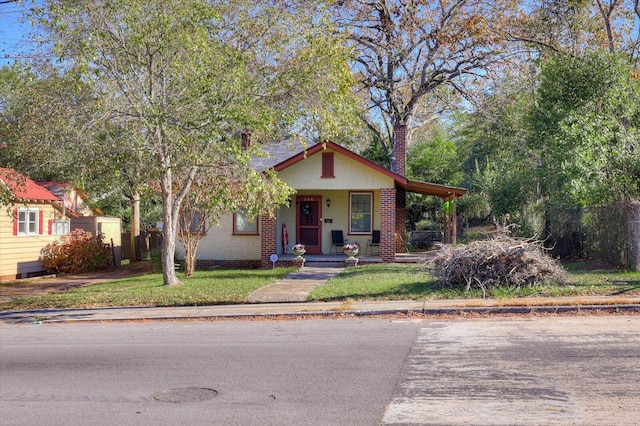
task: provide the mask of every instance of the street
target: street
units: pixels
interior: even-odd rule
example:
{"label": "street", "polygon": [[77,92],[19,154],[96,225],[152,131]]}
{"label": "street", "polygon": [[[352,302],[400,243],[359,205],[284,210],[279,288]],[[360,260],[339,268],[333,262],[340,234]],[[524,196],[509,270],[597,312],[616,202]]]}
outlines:
{"label": "street", "polygon": [[640,416],[640,316],[555,316],[465,319],[405,319],[369,318],[274,321],[155,322],[0,325],[0,416],[3,425],[158,424],[291,425],[463,424],[604,424],[633,425]]}

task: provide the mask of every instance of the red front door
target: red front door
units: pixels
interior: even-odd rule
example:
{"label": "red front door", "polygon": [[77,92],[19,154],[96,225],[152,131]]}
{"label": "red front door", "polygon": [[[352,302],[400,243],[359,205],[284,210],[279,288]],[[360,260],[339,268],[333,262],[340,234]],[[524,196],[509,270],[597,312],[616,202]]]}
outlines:
{"label": "red front door", "polygon": [[296,200],[297,210],[297,219],[296,242],[304,244],[308,254],[320,254],[322,249],[321,232],[321,202],[322,198],[319,196],[298,196]]}

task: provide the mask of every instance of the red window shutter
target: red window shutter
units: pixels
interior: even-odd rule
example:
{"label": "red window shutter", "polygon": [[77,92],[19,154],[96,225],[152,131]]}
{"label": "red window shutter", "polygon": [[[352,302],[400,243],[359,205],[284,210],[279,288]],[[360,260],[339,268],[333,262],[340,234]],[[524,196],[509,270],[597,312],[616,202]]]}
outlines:
{"label": "red window shutter", "polygon": [[41,236],[43,233],[43,222],[44,214],[43,210],[40,210],[39,213],[39,227],[38,231]]}
{"label": "red window shutter", "polygon": [[322,178],[334,178],[334,153],[330,153],[324,152],[326,153],[322,153]]}
{"label": "red window shutter", "polygon": [[14,209],[13,214],[13,235],[16,236],[18,235],[18,210],[16,209]]}
{"label": "red window shutter", "polygon": [[53,227],[53,220],[49,220],[48,223],[48,235],[52,235]]}

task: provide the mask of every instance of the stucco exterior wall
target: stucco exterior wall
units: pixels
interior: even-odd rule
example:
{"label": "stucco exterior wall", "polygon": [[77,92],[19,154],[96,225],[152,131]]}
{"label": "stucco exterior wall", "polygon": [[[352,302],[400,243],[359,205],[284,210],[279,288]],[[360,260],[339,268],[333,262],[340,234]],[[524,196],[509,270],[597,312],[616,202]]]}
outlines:
{"label": "stucco exterior wall", "polygon": [[[261,256],[261,248],[260,235],[233,235],[233,220],[232,215],[224,216],[220,221],[220,227],[214,224],[204,238],[200,242],[196,255],[196,260],[260,260]],[[177,248],[176,252],[179,259],[184,259],[184,249],[177,241]],[[258,231],[260,234],[260,227]]]}
{"label": "stucco exterior wall", "polygon": [[[331,247],[331,230],[342,230],[345,238],[352,242],[358,242],[364,251],[367,241],[372,235],[349,235],[349,193],[354,192],[371,192],[373,196],[373,229],[380,229],[380,221],[379,188],[395,188],[393,179],[374,170],[348,157],[328,149],[294,164],[279,173],[279,177],[290,186],[297,189],[297,193],[292,197],[293,205],[297,196],[311,195],[322,197],[321,207],[322,227],[322,253],[329,254]],[[296,243],[295,238],[296,232],[295,225],[296,213],[295,204],[289,208],[280,209],[278,220],[278,254],[282,254],[282,223],[286,223],[289,234],[288,252],[291,253],[291,247]],[[322,152],[334,152],[334,178],[322,178]],[[326,199],[331,199],[331,205],[327,208]],[[332,223],[325,223],[325,219],[330,219]]]}
{"label": "stucco exterior wall", "polygon": [[[277,225],[277,255],[284,254],[282,239],[282,224],[286,225],[289,237],[287,248],[287,253],[292,254],[291,248],[296,242],[296,197],[305,195],[321,197],[320,209],[323,222],[321,226],[322,253],[329,254],[331,247],[331,230],[342,230],[349,242],[358,242],[364,251],[367,241],[372,235],[349,235],[349,192],[369,192],[373,194],[373,229],[380,229],[380,188],[395,188],[393,179],[365,165],[335,151],[328,149],[310,156],[299,162],[294,164],[279,172],[279,177],[298,192],[291,197],[291,205],[281,207],[278,212]],[[196,257],[197,260],[261,260],[261,243],[260,236],[232,235],[233,226],[232,215],[222,218],[219,228],[214,225],[200,243]],[[334,152],[334,178],[322,178],[322,152]],[[178,245],[178,259],[184,259],[184,249]],[[329,208],[326,204],[327,199],[332,200]],[[325,223],[325,219],[330,219],[332,223]]]}
{"label": "stucco exterior wall", "polygon": [[328,190],[358,190],[386,188],[394,188],[393,179],[378,172],[350,158],[335,152],[334,157],[334,178],[322,178],[322,152],[334,152],[328,148],[326,151],[321,151],[279,172],[279,177],[290,186],[299,190],[315,189]]}
{"label": "stucco exterior wall", "polygon": [[[30,204],[25,206],[24,205],[16,206],[16,208],[26,207],[31,208],[36,208],[43,212],[43,233],[40,235],[18,236],[13,236],[13,217],[7,213],[7,206],[2,206],[0,212],[0,280],[7,280],[24,277],[45,272],[42,263],[38,260],[41,249],[58,238],[58,236],[48,234],[48,221],[55,219],[55,209],[49,204]],[[13,211],[12,207],[9,212]]]}
{"label": "stucco exterior wall", "polygon": [[[379,190],[367,190],[341,190],[319,191],[306,190],[300,191],[295,195],[301,196],[308,195],[318,196],[322,197],[321,207],[322,229],[321,233],[322,237],[322,253],[329,254],[331,250],[331,230],[342,230],[345,238],[351,243],[355,242],[359,243],[363,250],[366,246],[367,239],[371,239],[371,235],[357,235],[349,234],[349,194],[352,192],[371,192],[373,195],[373,230],[380,230],[380,219]],[[292,253],[291,248],[296,242],[296,215],[295,204],[291,207],[280,210],[278,218],[278,254],[282,254],[282,223],[286,224],[289,235],[288,254]],[[331,200],[331,206],[327,207],[326,202],[327,198]],[[331,221],[330,223],[325,223],[327,219]]]}

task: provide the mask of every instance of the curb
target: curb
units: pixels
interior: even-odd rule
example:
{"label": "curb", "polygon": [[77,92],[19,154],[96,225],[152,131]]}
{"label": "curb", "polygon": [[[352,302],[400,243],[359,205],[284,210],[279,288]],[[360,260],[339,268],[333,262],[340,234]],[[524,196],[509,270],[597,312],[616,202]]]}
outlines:
{"label": "curb", "polygon": [[[430,308],[420,308],[364,309],[359,310],[339,308],[314,311],[293,311],[284,309],[280,312],[256,313],[219,313],[180,315],[173,314],[153,316],[137,315],[126,315],[113,317],[105,316],[101,318],[100,315],[88,318],[75,318],[65,317],[64,312],[20,311],[0,312],[0,324],[4,323],[13,325],[20,324],[42,324],[114,322],[186,321],[193,320],[201,321],[208,320],[243,320],[277,318],[293,318],[342,317],[354,316],[359,317],[367,317],[401,315],[446,316],[485,315],[529,315],[534,314],[603,313],[607,314],[626,313],[634,314],[640,312],[640,304],[596,304],[598,305],[516,306],[452,307]],[[58,318],[47,318],[47,314],[52,315],[58,314]]]}

